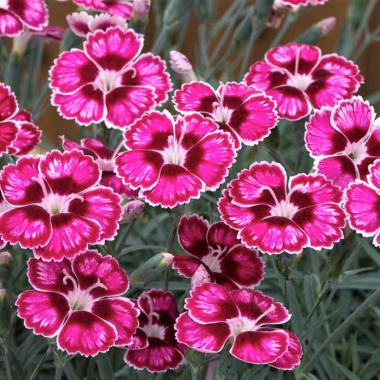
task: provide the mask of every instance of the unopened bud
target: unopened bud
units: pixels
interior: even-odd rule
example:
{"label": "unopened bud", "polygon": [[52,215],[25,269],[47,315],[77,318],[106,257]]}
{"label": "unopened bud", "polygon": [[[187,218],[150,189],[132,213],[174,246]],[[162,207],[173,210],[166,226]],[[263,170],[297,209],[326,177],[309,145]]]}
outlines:
{"label": "unopened bud", "polygon": [[177,51],[173,50],[171,51],[170,52],[170,61],[169,61],[171,69],[177,74],[181,77],[181,79],[184,83],[192,81],[194,81],[197,79],[193,69],[193,67],[188,58],[183,54]]}
{"label": "unopened bud", "polygon": [[13,260],[13,258],[10,252],[6,251],[2,251],[4,252],[0,252],[0,267],[6,268],[10,267],[11,264]]}
{"label": "unopened bud", "polygon": [[0,306],[3,305],[6,298],[7,294],[6,290],[2,288],[0,288]]}
{"label": "unopened bud", "polygon": [[123,207],[123,212],[122,217],[121,224],[126,224],[136,219],[143,214],[145,204],[143,201],[139,200],[134,200],[127,202]]}
{"label": "unopened bud", "polygon": [[336,20],[337,21],[335,17],[327,17],[316,24],[315,26],[321,30],[321,33],[323,37],[330,33],[334,28],[336,24]]}
{"label": "unopened bud", "polygon": [[166,270],[170,267],[174,257],[171,253],[164,252],[157,254],[145,262],[130,275],[132,286],[142,286],[145,284],[153,281],[160,277],[164,272]]}
{"label": "unopened bud", "polygon": [[151,0],[134,0],[133,3],[133,18],[138,20],[142,20],[146,18],[148,15],[150,10],[151,4]]}
{"label": "unopened bud", "polygon": [[19,56],[23,56],[27,48],[31,36],[29,33],[25,32],[18,36],[13,38],[12,50],[12,54]]}
{"label": "unopened bud", "polygon": [[320,39],[326,36],[334,27],[336,23],[336,17],[330,17],[325,19],[324,19],[317,23],[313,25],[300,36],[295,40],[298,42],[312,45],[317,43]]}

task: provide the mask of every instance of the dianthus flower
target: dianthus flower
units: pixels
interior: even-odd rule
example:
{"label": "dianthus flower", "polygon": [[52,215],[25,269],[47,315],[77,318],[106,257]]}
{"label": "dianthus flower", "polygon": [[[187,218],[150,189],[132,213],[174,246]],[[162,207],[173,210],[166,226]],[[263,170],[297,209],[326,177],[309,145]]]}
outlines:
{"label": "dianthus flower", "polygon": [[358,68],[354,63],[336,54],[321,55],[319,47],[296,43],[289,44],[276,47],[267,52],[264,60],[257,62],[251,66],[245,77],[247,83],[254,86],[272,96],[277,103],[277,109],[280,117],[291,120],[296,120],[306,117],[311,111],[313,107],[318,109],[324,106],[332,106],[340,99],[350,98],[358,89],[363,80]]}
{"label": "dianthus flower", "polygon": [[238,174],[237,178],[230,182],[218,204],[222,219],[231,227],[239,231],[238,236],[247,247],[253,247],[270,254],[278,254],[284,251],[291,253],[300,253],[306,246],[316,249],[325,248],[332,248],[333,244],[343,237],[342,229],[345,225],[345,216],[343,211],[340,207],[342,196],[341,190],[322,175],[315,175],[299,174],[289,179],[289,190],[286,189],[286,174],[284,168],[276,163],[261,162],[263,163],[253,163],[249,169],[245,169]]}
{"label": "dianthus flower", "polygon": [[175,324],[177,341],[196,350],[207,353],[220,352],[229,339],[233,343],[230,351],[231,355],[240,360],[253,364],[268,364],[276,368],[289,371],[299,364],[303,352],[298,337],[289,331],[269,326],[285,323],[289,320],[291,316],[283,305],[259,291],[250,289],[242,289],[230,290],[218,284],[205,283],[195,287],[190,293],[190,297],[185,300],[185,307],[188,311],[180,315]]}
{"label": "dianthus flower", "polygon": [[[131,18],[133,11],[133,5],[130,1],[126,0],[73,0],[73,3],[83,8],[94,11],[99,12],[106,13],[117,16],[121,17],[126,20],[128,20]],[[67,1],[65,0],[58,0],[61,1]]]}
{"label": "dianthus flower", "polygon": [[127,30],[128,26],[127,22],[121,17],[103,13],[98,15],[91,15],[86,12],[75,12],[66,17],[68,24],[73,32],[80,37],[86,37],[87,34],[95,32],[97,30],[105,30],[111,27],[120,26],[123,30]]}
{"label": "dianthus flower", "polygon": [[177,369],[184,361],[184,346],[176,341],[175,336],[174,325],[175,321],[179,314],[173,294],[162,290],[154,289],[143,293],[138,297],[137,303],[140,310],[139,321],[139,326],[132,342],[127,348],[124,358],[125,361],[134,368],[140,370],[145,369],[151,372],[163,372],[169,369]]}
{"label": "dianthus flower", "polygon": [[16,155],[23,155],[27,154],[40,142],[41,132],[37,126],[32,122],[30,113],[25,109],[19,110],[15,96],[11,91],[9,87],[1,83],[0,84],[0,154],[5,153]]}
{"label": "dianthus flower", "polygon": [[344,204],[350,227],[363,235],[367,237],[374,236],[373,243],[375,246],[380,247],[380,171],[380,160],[378,160],[369,167],[369,173],[367,177],[367,182],[358,179],[349,185],[345,192],[345,200]]}
{"label": "dianthus flower", "polygon": [[173,100],[178,111],[183,112],[196,111],[210,117],[218,124],[221,129],[230,133],[236,148],[240,148],[242,143],[249,145],[254,145],[269,135],[271,130],[277,123],[276,105],[270,97],[252,87],[248,86],[244,83],[229,82],[225,84],[221,84],[216,91],[209,84],[202,82],[194,82],[184,84],[181,89],[176,91]]}
{"label": "dianthus flower", "polygon": [[52,102],[57,108],[62,117],[69,119],[74,119],[81,125],[104,122],[110,127],[123,128],[128,126],[148,110],[166,101],[171,84],[165,63],[161,58],[150,53],[140,54],[143,44],[143,38],[130,29],[126,31],[118,27],[110,27],[106,31],[100,30],[88,35],[82,50],[74,49],[62,53],[56,60],[50,72],[50,84],[53,91]]}
{"label": "dianthus flower", "polygon": [[215,190],[224,180],[235,157],[235,152],[228,133],[218,130],[218,126],[211,119],[203,117],[197,113],[189,113],[183,116],[179,116],[175,119],[167,112],[162,113],[154,111],[143,116],[132,125],[124,134],[125,145],[129,151],[121,153],[116,160],[116,171],[119,177],[134,189],[140,189],[143,197],[152,205],[160,205],[164,207],[174,207],[179,204],[187,203],[193,198],[199,198],[202,191],[209,190]]}
{"label": "dianthus flower", "polygon": [[28,280],[35,290],[29,290],[20,294],[16,302],[18,309],[18,316],[24,320],[26,328],[32,329],[35,334],[42,335],[46,337],[57,337],[57,346],[71,355],[78,353],[87,356],[94,356],[101,352],[106,352],[113,346],[123,346],[131,342],[138,326],[138,310],[130,300],[121,296],[128,290],[129,284],[128,276],[115,259],[110,256],[101,256],[97,251],[89,250],[78,255],[72,260],[64,259],[59,262],[54,261],[46,262],[39,259],[31,258],[28,262]]}
{"label": "dianthus flower", "polygon": [[191,215],[182,217],[178,227],[178,239],[182,247],[190,256],[174,255],[173,268],[178,270],[179,274],[189,278],[193,277],[196,272],[205,268],[209,278],[209,282],[215,282],[231,288],[244,287],[252,287],[258,285],[262,280],[264,273],[264,263],[260,258],[257,251],[246,248],[237,237],[237,231],[232,229],[222,222],[216,222],[210,225],[207,221],[197,215]]}
{"label": "dianthus flower", "polygon": [[301,6],[307,6],[311,5],[314,6],[323,4],[327,2],[329,0],[275,0],[274,3],[274,8],[289,7],[294,9],[298,9]]}
{"label": "dianthus flower", "polygon": [[33,248],[36,256],[45,260],[60,259],[73,256],[86,249],[89,244],[94,244],[113,239],[117,231],[119,221],[121,216],[120,197],[107,187],[99,186],[100,176],[99,168],[92,158],[76,150],[62,153],[54,150],[41,158],[33,157],[21,157],[16,164],[9,164],[1,171],[0,186],[5,200],[12,206],[11,210],[3,212],[0,216],[0,233],[4,240],[13,244],[19,243],[22,248]]}
{"label": "dianthus flower", "polygon": [[116,176],[115,171],[115,160],[118,154],[119,149],[117,148],[113,150],[104,145],[101,141],[91,138],[85,138],[81,140],[79,144],[62,136],[62,146],[66,151],[75,150],[80,150],[85,154],[93,157],[96,163],[98,164],[101,171],[101,176],[100,185],[110,187],[118,194],[130,198],[136,198],[138,195],[138,191],[132,189],[123,183],[121,179]]}
{"label": "dianthus flower", "polygon": [[48,9],[44,0],[6,0],[1,2],[0,7],[0,36],[14,37],[19,35],[27,28],[34,30],[40,30],[48,24]]}
{"label": "dianthus flower", "polygon": [[315,161],[315,166],[318,172],[323,174],[335,184],[343,188],[347,187],[349,183],[357,178],[366,179],[368,172],[368,166],[380,157],[380,119],[375,121],[376,116],[373,108],[360,97],[354,97],[348,100],[341,100],[333,107],[324,107],[313,114],[307,124],[305,137],[306,147]]}

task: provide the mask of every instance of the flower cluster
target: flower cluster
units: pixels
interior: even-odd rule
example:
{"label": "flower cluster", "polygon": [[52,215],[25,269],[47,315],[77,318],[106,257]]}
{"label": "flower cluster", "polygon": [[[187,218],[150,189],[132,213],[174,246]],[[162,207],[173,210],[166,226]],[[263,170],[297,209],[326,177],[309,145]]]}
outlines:
{"label": "flower cluster", "polygon": [[[173,86],[164,59],[151,53],[142,53],[143,37],[130,28],[126,21],[147,11],[148,2],[137,4],[121,0],[72,0],[84,9],[102,13],[95,15],[83,11],[67,16],[69,26],[76,35],[84,39],[82,47],[62,52],[51,67],[49,81],[52,92],[51,102],[63,118],[75,120],[80,126],[101,125],[106,132],[108,141],[87,137],[78,143],[62,136],[63,151],[55,150],[39,155],[30,154],[42,137],[28,110],[20,109],[10,88],[0,83],[0,154],[15,156],[0,170],[0,247],[9,244],[32,250],[33,257],[27,261],[27,275],[32,288],[20,294],[16,302],[19,316],[33,333],[56,339],[57,347],[71,355],[94,356],[115,346],[125,349],[124,361],[135,369],[162,372],[186,364],[185,351],[191,349],[210,354],[219,352],[227,346],[232,357],[251,364],[266,364],[281,370],[291,370],[301,363],[302,347],[296,334],[276,326],[289,322],[291,316],[284,305],[258,289],[265,276],[266,254],[299,254],[306,249],[330,249],[343,238],[347,220],[351,228],[366,236],[374,236],[374,245],[380,246],[380,125],[370,104],[355,94],[364,80],[353,62],[335,54],[322,55],[319,47],[298,43],[277,46],[251,66],[241,82],[221,82],[217,88],[199,79],[184,84],[174,92],[170,104],[168,100]],[[143,212],[144,202],[179,212],[181,206],[221,188],[221,194],[216,203],[220,219],[211,223],[198,214],[183,216],[174,228],[184,254],[166,253],[170,267],[189,280],[189,295],[180,311],[177,295],[165,290],[134,291],[135,299],[124,297],[129,288],[129,277],[116,259],[93,250],[116,238],[124,208],[124,222],[129,223]],[[303,121],[305,132],[305,146],[314,162],[313,171],[290,176],[281,163],[262,161],[231,171],[241,150],[258,145],[272,133],[281,119]],[[44,0],[0,2],[0,35],[17,36],[26,28],[41,30],[47,24],[47,11]],[[172,52],[172,66],[186,78],[197,79],[189,60],[178,52]],[[323,4],[324,0],[275,0],[275,7]],[[106,251],[117,256],[108,243]]]}

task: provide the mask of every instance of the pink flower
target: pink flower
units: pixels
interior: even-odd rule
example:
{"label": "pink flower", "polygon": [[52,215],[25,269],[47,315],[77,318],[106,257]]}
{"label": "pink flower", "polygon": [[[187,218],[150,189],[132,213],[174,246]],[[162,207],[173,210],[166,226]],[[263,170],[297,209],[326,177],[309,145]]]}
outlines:
{"label": "pink flower", "polygon": [[44,0],[3,0],[0,4],[0,36],[14,37],[19,35],[27,28],[34,30],[40,30],[48,24],[48,10]]}
{"label": "pink flower", "polygon": [[167,112],[162,113],[154,111],[141,117],[124,133],[125,143],[128,151],[120,154],[116,161],[116,172],[122,179],[134,189],[141,189],[142,196],[153,206],[174,207],[179,204],[187,203],[193,198],[199,198],[203,190],[215,190],[224,180],[234,160],[235,154],[229,134],[218,130],[218,126],[210,118],[205,118],[197,113],[189,113],[175,119]]}
{"label": "pink flower", "polygon": [[367,182],[358,179],[354,182],[351,183],[345,191],[344,204],[350,227],[365,236],[374,236],[373,244],[377,247],[380,247],[380,171],[380,160],[376,160],[373,164],[369,166],[369,173],[367,177]]}
{"label": "pink flower", "polygon": [[237,231],[232,229],[222,222],[216,222],[210,225],[208,222],[197,215],[191,215],[182,217],[178,227],[178,238],[182,248],[191,256],[174,255],[173,268],[178,270],[181,275],[190,278],[197,275],[197,272],[202,271],[206,269],[210,282],[215,282],[231,288],[257,286],[261,281],[264,275],[264,262],[260,259],[256,250],[251,250],[243,246],[237,236]]}
{"label": "pink flower", "polygon": [[341,190],[322,175],[315,175],[299,174],[289,179],[289,191],[286,190],[286,174],[284,168],[276,163],[261,162],[263,163],[253,163],[249,169],[245,169],[239,173],[236,179],[230,182],[218,204],[222,219],[231,227],[239,231],[238,236],[247,247],[254,247],[266,253],[273,254],[278,254],[282,252],[299,253],[307,246],[316,249],[325,248],[332,248],[333,244],[343,237],[342,229],[345,225],[345,217],[340,205],[342,194]]}
{"label": "pink flower", "polygon": [[91,15],[86,12],[75,12],[66,17],[68,24],[73,32],[80,37],[86,37],[88,33],[96,32],[94,31],[98,30],[102,30],[104,31],[111,27],[119,26],[122,29],[126,31],[128,28],[128,24],[122,17],[118,16],[113,16],[109,14],[104,13],[97,15]]}
{"label": "pink flower", "polygon": [[92,156],[98,165],[101,171],[101,176],[100,185],[106,186],[112,188],[115,193],[133,199],[138,197],[138,191],[132,189],[123,183],[121,179],[116,176],[115,171],[115,160],[119,152],[120,147],[115,150],[113,150],[107,147],[99,140],[91,138],[83,138],[79,144],[62,136],[62,146],[65,151],[76,150],[80,150],[86,155]]}
{"label": "pink flower", "polygon": [[196,111],[210,117],[218,124],[221,129],[229,132],[233,139],[236,148],[241,148],[241,142],[247,145],[254,145],[269,135],[271,130],[277,123],[276,105],[272,99],[263,93],[243,83],[229,82],[225,84],[221,84],[216,91],[209,85],[203,82],[191,82],[193,83],[184,84],[181,89],[176,91],[173,99],[177,109],[181,112]]}
{"label": "pink flower", "polygon": [[171,84],[164,61],[150,53],[140,54],[143,44],[143,38],[131,30],[124,31],[119,27],[111,27],[105,31],[99,30],[88,36],[84,44],[84,50],[73,49],[62,53],[56,60],[50,72],[50,84],[53,90],[52,103],[57,106],[62,117],[69,119],[75,119],[80,125],[87,125],[104,121],[108,127],[123,128],[128,126],[148,110],[166,101]]}
{"label": "pink flower", "polygon": [[323,4],[327,2],[329,0],[275,0],[274,3],[274,7],[276,8],[285,7],[287,6],[296,9],[301,6],[306,6],[310,5],[314,6]]}
{"label": "pink flower", "polygon": [[33,124],[30,113],[26,110],[19,110],[15,95],[11,92],[10,88],[2,83],[0,83],[0,154],[5,153],[16,155],[22,155],[27,154],[40,142],[41,136],[41,132],[37,126]]}
{"label": "pink flower", "polygon": [[132,3],[126,0],[73,0],[73,3],[83,8],[99,12],[109,13],[109,14],[121,17],[126,20],[128,20],[132,17],[133,7]]}
{"label": "pink flower", "polygon": [[92,158],[76,150],[62,153],[55,150],[40,158],[34,157],[22,157],[16,163],[5,166],[1,173],[0,186],[5,199],[13,208],[0,214],[0,233],[5,241],[14,244],[18,243],[23,248],[33,248],[35,256],[48,261],[53,259],[60,260],[65,257],[71,257],[86,249],[89,244],[94,244],[113,239],[117,231],[119,221],[121,216],[120,197],[107,187],[99,186],[100,176],[99,168]]}
{"label": "pink flower", "polygon": [[121,297],[128,289],[129,285],[128,276],[115,259],[110,256],[101,256],[97,251],[89,250],[78,255],[72,260],[64,259],[59,262],[54,261],[48,262],[33,258],[28,260],[28,279],[35,290],[29,290],[20,294],[16,302],[19,317],[24,319],[25,327],[33,330],[34,333],[46,337],[57,337],[57,346],[71,355],[78,353],[85,356],[94,356],[101,352],[106,352],[113,346],[123,346],[131,342],[138,326],[138,319],[139,311],[129,299]]}
{"label": "pink flower", "polygon": [[318,47],[297,43],[290,43],[286,45],[276,47],[267,52],[264,60],[253,64],[245,77],[245,81],[272,96],[277,103],[279,116],[291,120],[296,120],[306,117],[313,107],[318,109],[324,106],[333,106],[338,100],[349,98],[356,92],[363,81],[358,68],[354,63],[336,54],[322,55]]}
{"label": "pink flower", "polygon": [[306,126],[305,142],[310,154],[315,160],[315,166],[319,173],[323,174],[335,184],[343,188],[347,187],[349,183],[358,178],[365,180],[368,173],[368,166],[380,157],[380,119],[375,121],[375,113],[372,107],[360,97],[353,97],[352,99],[339,101],[334,107],[324,107],[313,114]]}
{"label": "pink flower", "polygon": [[220,352],[228,340],[232,340],[232,346],[230,350],[231,355],[240,360],[254,364],[268,364],[278,369],[287,370],[293,369],[299,364],[302,353],[302,348],[297,336],[286,330],[267,326],[281,324],[287,322],[291,316],[283,305],[257,290],[245,289],[229,290],[218,284],[207,283],[198,286],[190,292],[190,298],[185,299],[185,307],[188,311],[180,315],[175,324],[177,341],[196,350],[207,353]]}
{"label": "pink flower", "polygon": [[170,369],[177,369],[184,361],[184,346],[176,341],[174,327],[175,320],[179,315],[174,297],[172,293],[160,290],[153,289],[145,292],[140,295],[137,301],[138,306],[140,310],[139,322],[139,326],[133,341],[127,348],[124,359],[132,367],[140,370],[145,369],[151,372],[164,372]]}

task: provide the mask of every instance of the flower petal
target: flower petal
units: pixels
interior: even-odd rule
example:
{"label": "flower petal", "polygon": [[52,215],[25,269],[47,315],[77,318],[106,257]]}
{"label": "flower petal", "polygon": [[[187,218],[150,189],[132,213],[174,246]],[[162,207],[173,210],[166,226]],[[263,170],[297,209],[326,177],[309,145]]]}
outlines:
{"label": "flower petal", "polygon": [[101,352],[107,352],[114,344],[117,338],[116,329],[111,325],[102,319],[91,313],[86,311],[74,311],[67,320],[59,334],[57,340],[57,344],[60,349],[65,351],[71,355],[78,353],[85,356],[94,356]]}
{"label": "flower petal", "polygon": [[289,338],[289,344],[285,353],[278,359],[274,362],[270,363],[270,365],[278,369],[285,370],[293,370],[296,366],[300,364],[300,359],[302,355],[302,347],[300,342],[297,336],[292,333],[287,331]]}
{"label": "flower petal", "polygon": [[31,29],[41,30],[48,22],[48,11],[47,6],[44,0],[36,0],[32,1],[24,0],[9,0],[7,5],[7,9],[15,14]]}
{"label": "flower petal", "polygon": [[194,275],[201,264],[203,264],[199,260],[192,257],[180,255],[176,254],[178,255],[175,255],[172,263],[172,268],[177,270],[179,274],[185,277],[190,278]]}
{"label": "flower petal", "polygon": [[29,122],[23,122],[19,124],[21,124],[15,140],[12,143],[8,149],[8,154],[20,156],[29,154],[36,146],[40,143],[42,135],[42,131],[34,124]]}
{"label": "flower petal", "polygon": [[0,36],[5,36],[12,37],[19,36],[22,32],[24,29],[23,23],[21,22],[19,18],[14,15],[14,14],[3,9],[0,9]]}
{"label": "flower petal", "polygon": [[[18,108],[18,107],[15,95],[11,91],[9,87],[4,85],[5,84],[0,83],[0,121],[4,121],[8,119],[13,115],[15,114]],[[1,15],[0,18],[1,20]]]}
{"label": "flower petal", "polygon": [[223,323],[199,324],[190,318],[189,313],[185,312],[180,315],[175,324],[176,334],[176,339],[180,342],[200,352],[213,353],[220,352],[224,346],[231,334],[230,330],[227,323]]}
{"label": "flower petal", "polygon": [[70,309],[65,297],[57,293],[47,292],[43,292],[32,290],[23,292],[19,295],[16,301],[16,305],[18,308],[18,316],[23,319],[24,319],[25,327],[33,330],[34,334],[42,335],[46,337],[52,337],[58,332],[67,314],[69,313]]}
{"label": "flower petal", "polygon": [[209,245],[215,248],[227,248],[228,250],[237,245],[240,244],[240,240],[237,237],[237,232],[233,230],[229,227],[223,222],[219,221],[212,224],[209,229],[207,233],[207,241]]}
{"label": "flower petal", "polygon": [[7,152],[9,148],[13,142],[15,140],[18,133],[18,129],[16,125],[13,121],[8,121],[4,122],[0,122],[0,155],[5,152]]}

